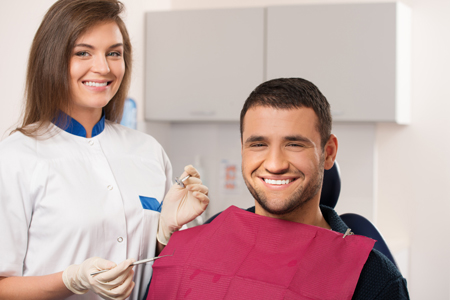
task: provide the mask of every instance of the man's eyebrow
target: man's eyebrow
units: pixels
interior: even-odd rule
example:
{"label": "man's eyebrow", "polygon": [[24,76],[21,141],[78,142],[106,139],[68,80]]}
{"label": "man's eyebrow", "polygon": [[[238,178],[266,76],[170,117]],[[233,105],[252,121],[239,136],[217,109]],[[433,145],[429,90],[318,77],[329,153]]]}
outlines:
{"label": "man's eyebrow", "polygon": [[[313,142],[308,138],[301,135],[291,135],[289,136],[284,136],[283,139],[289,141],[296,142],[300,142],[308,144],[313,144]],[[267,140],[266,139],[266,137],[259,135],[253,135],[249,137],[248,137],[245,143],[259,142]]]}
{"label": "man's eyebrow", "polygon": [[313,142],[309,139],[301,135],[294,135],[292,136],[288,136],[284,137],[285,140],[297,142],[301,142],[308,143],[312,144]]}
{"label": "man's eyebrow", "polygon": [[[81,44],[77,44],[73,47],[84,47],[92,49],[94,49],[94,46],[90,45],[91,44],[79,43]],[[122,44],[124,43],[119,43],[115,44],[109,47],[109,49],[116,48],[124,45]]]}
{"label": "man's eyebrow", "polygon": [[248,143],[260,141],[264,141],[265,139],[265,137],[263,136],[259,136],[253,135],[249,137],[248,137],[246,141],[244,142],[247,143]]}

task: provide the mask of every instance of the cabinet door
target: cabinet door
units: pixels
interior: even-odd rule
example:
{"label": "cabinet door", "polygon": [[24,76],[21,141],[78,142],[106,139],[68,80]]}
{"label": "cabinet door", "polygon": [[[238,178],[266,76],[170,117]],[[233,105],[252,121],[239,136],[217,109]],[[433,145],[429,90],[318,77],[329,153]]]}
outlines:
{"label": "cabinet door", "polygon": [[150,12],[146,16],[146,44],[145,115],[148,120],[186,121],[193,120],[214,120],[221,121],[238,120],[243,103],[253,89],[263,81],[264,24],[264,8],[244,8],[238,9]]}
{"label": "cabinet door", "polygon": [[268,7],[267,56],[267,79],[282,77],[301,77],[316,84],[331,104],[334,121],[365,121],[409,123],[410,63],[410,17],[408,7],[398,3],[365,3],[358,4],[307,5],[276,7]]}

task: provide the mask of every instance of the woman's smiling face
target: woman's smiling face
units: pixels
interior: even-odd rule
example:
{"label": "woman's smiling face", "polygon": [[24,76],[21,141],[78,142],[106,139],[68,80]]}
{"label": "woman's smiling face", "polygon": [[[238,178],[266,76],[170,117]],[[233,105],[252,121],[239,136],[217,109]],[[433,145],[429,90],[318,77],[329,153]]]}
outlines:
{"label": "woman's smiling face", "polygon": [[105,107],[114,96],[120,87],[125,71],[123,38],[120,30],[118,26],[115,22],[108,22],[95,25],[78,38],[73,49],[70,64],[70,85],[73,106],[70,114],[76,118],[76,115],[87,113],[97,112],[101,113],[102,108]]}

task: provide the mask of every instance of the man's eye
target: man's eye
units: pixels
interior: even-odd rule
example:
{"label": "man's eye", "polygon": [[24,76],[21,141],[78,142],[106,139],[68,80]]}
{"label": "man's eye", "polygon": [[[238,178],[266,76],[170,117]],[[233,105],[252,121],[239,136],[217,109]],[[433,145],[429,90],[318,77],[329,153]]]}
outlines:
{"label": "man's eye", "polygon": [[262,147],[266,145],[262,143],[255,143],[257,144],[252,144],[251,147]]}
{"label": "man's eye", "polygon": [[304,147],[304,145],[300,144],[289,144],[286,146],[295,147]]}

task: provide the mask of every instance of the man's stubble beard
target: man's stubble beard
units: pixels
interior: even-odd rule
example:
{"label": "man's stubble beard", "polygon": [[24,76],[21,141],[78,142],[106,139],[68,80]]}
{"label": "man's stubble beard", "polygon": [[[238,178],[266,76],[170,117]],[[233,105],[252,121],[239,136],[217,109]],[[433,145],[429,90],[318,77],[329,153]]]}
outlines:
{"label": "man's stubble beard", "polygon": [[[324,158],[321,158],[318,169],[314,175],[315,180],[311,182],[305,187],[301,187],[294,192],[291,196],[284,200],[284,208],[276,210],[269,207],[269,201],[263,191],[254,188],[246,179],[244,175],[243,177],[246,185],[248,189],[254,198],[265,211],[271,214],[276,215],[283,215],[291,212],[295,210],[299,209],[307,203],[316,196],[321,189],[323,181],[324,168]],[[300,178],[304,178],[306,176],[301,172]]]}

